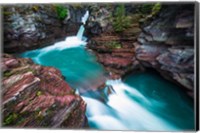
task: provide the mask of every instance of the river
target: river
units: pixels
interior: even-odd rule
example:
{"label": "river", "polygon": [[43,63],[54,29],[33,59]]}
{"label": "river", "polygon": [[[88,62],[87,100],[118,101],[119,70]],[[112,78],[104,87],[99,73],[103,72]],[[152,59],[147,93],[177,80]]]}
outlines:
{"label": "river", "polygon": [[[67,37],[65,41],[58,42],[53,45],[40,49],[25,52],[20,55],[24,57],[32,58],[34,62],[46,66],[51,66],[60,70],[65,78],[65,79],[76,92],[81,95],[87,104],[86,114],[90,128],[94,129],[109,130],[121,130],[154,131],[175,131],[190,130],[194,129],[194,108],[193,101],[182,91],[180,87],[164,79],[158,73],[151,71],[137,73],[128,75],[124,80],[112,80],[106,79],[106,73],[103,67],[97,62],[94,54],[85,48],[86,42],[85,38],[82,38],[84,30],[84,26],[81,26],[77,34],[77,36]],[[107,87],[97,90],[95,87],[103,83],[105,80]]]}

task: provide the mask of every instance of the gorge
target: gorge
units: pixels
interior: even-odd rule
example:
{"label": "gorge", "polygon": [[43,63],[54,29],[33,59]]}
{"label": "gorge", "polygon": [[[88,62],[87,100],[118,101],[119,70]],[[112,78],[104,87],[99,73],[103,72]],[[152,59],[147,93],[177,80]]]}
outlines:
{"label": "gorge", "polygon": [[[167,23],[170,16],[175,18],[178,13],[174,14],[177,10],[184,9],[184,5],[176,6],[164,6],[162,10],[155,16],[148,16],[143,17],[139,15],[134,11],[136,7],[130,7],[126,6],[126,12],[131,18],[131,24],[129,28],[120,33],[112,28],[110,17],[109,17],[115,8],[111,6],[104,6],[92,5],[90,9],[86,6],[80,7],[76,10],[89,9],[84,11],[78,23],[75,27],[76,31],[70,32],[64,41],[53,40],[54,44],[49,46],[43,45],[43,47],[29,45],[27,49],[21,42],[28,43],[32,41],[25,40],[19,36],[18,41],[12,38],[12,34],[5,33],[6,43],[5,52],[11,53],[15,52],[13,55],[4,54],[3,57],[2,69],[4,73],[3,82],[3,98],[5,98],[4,108],[5,126],[34,127],[79,128],[87,128],[105,130],[133,130],[156,131],[167,131],[194,130],[194,107],[193,98],[194,66],[194,57],[192,41],[192,19],[187,17],[192,15],[192,11],[182,10],[183,14],[178,17],[176,22],[177,30],[169,25],[164,29],[160,28],[163,22]],[[188,43],[178,37],[174,38],[168,35],[176,32],[180,35],[180,30]],[[31,35],[36,36],[32,32],[28,32],[21,35]],[[163,16],[168,15],[168,20],[164,17],[158,17],[159,15]],[[168,8],[172,8],[171,12],[167,14]],[[153,27],[153,23],[157,23],[157,28]],[[42,10],[47,8],[38,6]],[[59,30],[58,35],[63,34]],[[30,114],[36,114],[31,118]],[[49,41],[47,36],[44,40]],[[182,43],[182,46],[175,44]],[[192,8],[192,4],[187,6]],[[16,110],[12,111],[13,106]],[[5,31],[11,32],[11,29]],[[12,119],[10,123],[7,120]],[[16,52],[18,50],[23,53]],[[31,100],[27,100],[30,96]],[[49,100],[41,100],[49,98]],[[23,121],[18,123],[15,121]],[[173,43],[173,45],[166,44]]]}

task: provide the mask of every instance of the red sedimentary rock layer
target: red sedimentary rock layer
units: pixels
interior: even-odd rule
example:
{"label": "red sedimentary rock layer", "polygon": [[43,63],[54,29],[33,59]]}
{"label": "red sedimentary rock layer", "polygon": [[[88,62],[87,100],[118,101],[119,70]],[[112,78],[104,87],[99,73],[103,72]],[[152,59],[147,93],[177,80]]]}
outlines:
{"label": "red sedimentary rock layer", "polygon": [[45,67],[38,65],[34,64],[30,59],[20,58],[15,58],[10,55],[4,54],[1,62],[3,69],[2,91],[3,93],[3,108],[2,112],[3,116],[3,126],[16,127],[39,127],[72,128],[84,128],[87,124],[86,118],[85,116],[86,104],[80,96],[75,94],[73,90],[64,80],[59,70],[51,67]]}

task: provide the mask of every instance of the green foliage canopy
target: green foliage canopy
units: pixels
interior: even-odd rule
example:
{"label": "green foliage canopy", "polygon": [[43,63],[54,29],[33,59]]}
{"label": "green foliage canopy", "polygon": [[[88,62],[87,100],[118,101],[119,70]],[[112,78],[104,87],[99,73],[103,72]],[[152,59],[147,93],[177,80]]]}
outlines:
{"label": "green foliage canopy", "polygon": [[159,12],[161,8],[161,4],[159,3],[155,3],[157,4],[144,4],[139,7],[139,11],[143,14],[150,14],[154,15],[158,13]]}
{"label": "green foliage canopy", "polygon": [[108,42],[105,44],[107,48],[112,49],[117,49],[123,47],[120,45],[122,44],[116,41],[111,41],[109,42]]}
{"label": "green foliage canopy", "polygon": [[126,28],[130,27],[131,23],[130,18],[125,15],[125,8],[123,4],[122,4],[118,6],[114,15],[113,20],[113,27],[116,32],[121,32],[125,30]]}
{"label": "green foliage canopy", "polygon": [[60,20],[64,20],[68,15],[68,11],[67,8],[61,5],[57,5],[55,6],[57,14],[57,15]]}

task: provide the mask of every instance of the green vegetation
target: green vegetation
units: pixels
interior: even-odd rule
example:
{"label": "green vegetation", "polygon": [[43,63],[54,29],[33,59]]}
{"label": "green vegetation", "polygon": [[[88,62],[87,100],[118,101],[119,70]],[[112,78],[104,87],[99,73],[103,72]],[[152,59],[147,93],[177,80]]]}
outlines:
{"label": "green vegetation", "polygon": [[118,6],[114,15],[113,20],[113,27],[116,32],[121,32],[130,27],[131,23],[131,19],[125,15],[125,8],[123,4],[122,4]]}
{"label": "green vegetation", "polygon": [[161,9],[161,4],[160,3],[156,3],[153,7],[152,10],[152,15],[156,15]]}
{"label": "green vegetation", "polygon": [[3,13],[4,16],[9,16],[13,14],[13,12],[9,12],[5,11]]}
{"label": "green vegetation", "polygon": [[60,20],[64,20],[68,15],[68,11],[67,8],[61,5],[56,5],[55,7],[57,14],[57,15]]}
{"label": "green vegetation", "polygon": [[83,8],[83,5],[79,3],[74,4],[70,5],[75,9],[79,9]]}
{"label": "green vegetation", "polygon": [[139,12],[143,14],[150,14],[155,15],[159,12],[161,8],[161,4],[159,3],[155,3],[157,4],[144,4],[139,7]]}
{"label": "green vegetation", "polygon": [[3,123],[4,127],[6,125],[8,125],[15,121],[18,117],[19,116],[15,113],[13,113],[9,114],[4,120]]}
{"label": "green vegetation", "polygon": [[41,91],[37,91],[36,95],[38,96],[42,95],[42,92]]}
{"label": "green vegetation", "polygon": [[121,48],[122,46],[120,45],[122,44],[116,41],[112,41],[110,42],[109,42],[105,44],[107,48],[114,49]]}
{"label": "green vegetation", "polygon": [[35,11],[38,11],[39,10],[39,6],[37,5],[35,5],[31,8]]}
{"label": "green vegetation", "polygon": [[143,4],[139,7],[139,11],[143,14],[150,14],[152,9],[154,5],[155,4]]}
{"label": "green vegetation", "polygon": [[3,75],[5,77],[10,77],[13,73],[10,71],[6,72],[4,72]]}

